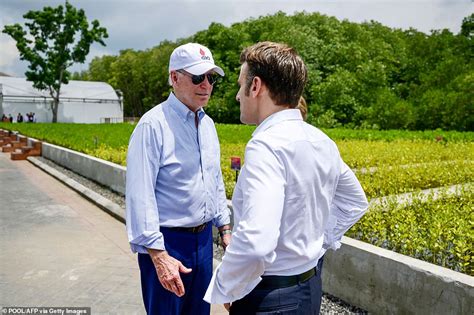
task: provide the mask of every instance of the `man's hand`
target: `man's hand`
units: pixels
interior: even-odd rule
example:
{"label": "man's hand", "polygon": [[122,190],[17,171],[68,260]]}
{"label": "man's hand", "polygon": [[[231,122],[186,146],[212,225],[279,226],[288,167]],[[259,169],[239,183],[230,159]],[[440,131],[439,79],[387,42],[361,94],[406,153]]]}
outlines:
{"label": "man's hand", "polygon": [[167,252],[163,250],[147,249],[148,253],[149,253],[155,267],[159,281],[164,288],[174,293],[179,297],[183,296],[185,292],[184,286],[180,277],[180,273],[189,273],[193,270],[186,267],[178,260],[170,256]]}
{"label": "man's hand", "polygon": [[221,244],[224,250],[225,251],[227,247],[230,243],[232,236],[231,232],[232,232],[230,225],[225,225],[218,228],[221,239]]}
{"label": "man's hand", "polygon": [[232,234],[223,234],[221,237],[221,244],[224,250],[225,251],[227,247],[230,243],[231,242]]}
{"label": "man's hand", "polygon": [[231,303],[224,303],[224,306],[227,311],[230,312]]}

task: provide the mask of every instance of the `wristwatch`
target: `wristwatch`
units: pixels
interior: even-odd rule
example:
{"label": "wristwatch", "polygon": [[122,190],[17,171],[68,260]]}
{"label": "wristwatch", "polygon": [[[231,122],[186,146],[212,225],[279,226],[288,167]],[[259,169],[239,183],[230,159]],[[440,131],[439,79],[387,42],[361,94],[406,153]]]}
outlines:
{"label": "wristwatch", "polygon": [[219,236],[220,234],[221,238],[226,234],[232,234],[232,230],[230,229],[224,229],[226,230],[219,231]]}

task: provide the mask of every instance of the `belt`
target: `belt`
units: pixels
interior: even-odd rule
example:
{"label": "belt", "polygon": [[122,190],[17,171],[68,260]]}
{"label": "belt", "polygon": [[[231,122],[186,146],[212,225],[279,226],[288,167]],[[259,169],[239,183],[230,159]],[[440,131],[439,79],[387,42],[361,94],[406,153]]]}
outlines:
{"label": "belt", "polygon": [[256,287],[256,289],[267,289],[265,290],[283,288],[293,286],[303,282],[307,281],[311,278],[317,274],[316,268],[313,268],[303,273],[298,275],[288,276],[262,276],[262,280]]}
{"label": "belt", "polygon": [[207,226],[207,224],[210,222],[207,222],[200,225],[193,227],[170,227],[168,228],[175,231],[179,231],[193,233],[199,233],[203,231]]}

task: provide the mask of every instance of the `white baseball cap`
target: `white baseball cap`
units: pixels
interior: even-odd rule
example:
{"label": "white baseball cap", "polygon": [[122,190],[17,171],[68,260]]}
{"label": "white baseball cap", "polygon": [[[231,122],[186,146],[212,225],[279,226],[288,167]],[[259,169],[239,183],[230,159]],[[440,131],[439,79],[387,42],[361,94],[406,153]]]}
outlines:
{"label": "white baseball cap", "polygon": [[202,45],[195,43],[188,43],[175,48],[170,57],[169,68],[169,72],[182,69],[194,75],[200,75],[205,73],[211,70],[213,70],[221,76],[224,76],[224,71],[219,67],[215,65],[212,55],[209,49]]}

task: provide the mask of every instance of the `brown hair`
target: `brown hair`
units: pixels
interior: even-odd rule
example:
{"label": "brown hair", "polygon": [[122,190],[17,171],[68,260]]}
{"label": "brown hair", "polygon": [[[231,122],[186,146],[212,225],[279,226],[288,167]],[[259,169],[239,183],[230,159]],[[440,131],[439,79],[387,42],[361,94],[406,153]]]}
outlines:
{"label": "brown hair", "polygon": [[307,109],[307,104],[304,98],[305,97],[300,97],[300,99],[296,107],[296,108],[300,110],[302,116],[304,121],[306,121],[307,117],[308,107]]}
{"label": "brown hair", "polygon": [[242,64],[247,63],[248,67],[245,90],[245,94],[249,95],[250,91],[250,87],[254,77],[259,77],[265,84],[269,90],[269,95],[276,105],[289,105],[291,109],[296,107],[300,99],[307,80],[307,69],[302,59],[294,49],[285,44],[270,42],[261,42],[244,49],[239,57]]}

